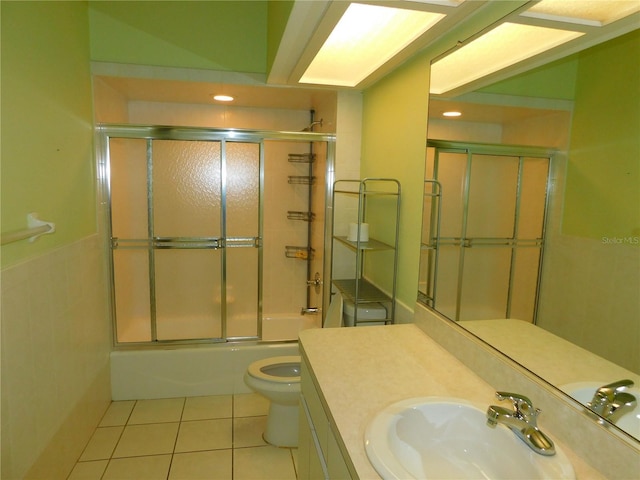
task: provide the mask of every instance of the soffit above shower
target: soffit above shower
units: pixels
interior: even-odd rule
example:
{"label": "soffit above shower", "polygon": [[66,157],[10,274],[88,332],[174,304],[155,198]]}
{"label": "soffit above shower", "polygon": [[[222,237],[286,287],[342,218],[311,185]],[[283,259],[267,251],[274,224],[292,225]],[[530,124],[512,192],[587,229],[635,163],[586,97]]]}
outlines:
{"label": "soffit above shower", "polygon": [[139,78],[100,75],[95,77],[130,101],[161,102],[189,104],[218,104],[211,98],[215,94],[223,93],[234,97],[234,101],[227,105],[235,107],[274,108],[302,110],[310,110],[318,105],[330,102],[335,103],[335,91],[306,88],[280,87],[212,82],[203,82]]}

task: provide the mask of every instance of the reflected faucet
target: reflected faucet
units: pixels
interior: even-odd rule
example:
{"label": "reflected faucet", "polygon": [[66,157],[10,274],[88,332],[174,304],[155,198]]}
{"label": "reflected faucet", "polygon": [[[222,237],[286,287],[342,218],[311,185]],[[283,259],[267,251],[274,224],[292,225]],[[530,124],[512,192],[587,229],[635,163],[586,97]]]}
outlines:
{"label": "reflected faucet", "polygon": [[494,405],[488,407],[487,414],[487,425],[493,428],[499,423],[508,427],[528,446],[537,453],[547,456],[555,455],[555,448],[552,440],[547,437],[537,426],[537,417],[541,411],[534,408],[530,399],[522,395],[506,392],[496,392],[496,397],[500,400],[511,400],[513,409],[509,409]]}
{"label": "reflected faucet", "polygon": [[635,384],[630,379],[624,379],[598,388],[591,401],[587,405],[589,409],[611,422],[614,423],[624,414],[634,409],[637,404],[637,400],[634,395],[624,391],[627,387],[631,387]]}

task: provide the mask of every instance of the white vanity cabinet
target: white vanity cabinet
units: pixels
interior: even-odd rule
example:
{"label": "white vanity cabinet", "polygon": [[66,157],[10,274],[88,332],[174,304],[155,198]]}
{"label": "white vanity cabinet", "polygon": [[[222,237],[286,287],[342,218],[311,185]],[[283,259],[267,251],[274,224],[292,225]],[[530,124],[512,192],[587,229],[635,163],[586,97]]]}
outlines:
{"label": "white vanity cabinet", "polygon": [[298,476],[299,480],[343,480],[357,478],[350,473],[334,433],[332,426],[323,406],[307,365],[303,359],[301,373],[301,393],[299,423]]}

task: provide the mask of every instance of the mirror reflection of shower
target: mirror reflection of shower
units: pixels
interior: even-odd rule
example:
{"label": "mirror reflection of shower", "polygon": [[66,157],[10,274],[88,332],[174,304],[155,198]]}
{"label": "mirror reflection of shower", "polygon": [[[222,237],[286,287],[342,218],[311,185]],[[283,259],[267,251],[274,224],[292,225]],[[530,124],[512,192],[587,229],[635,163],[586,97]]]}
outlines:
{"label": "mirror reflection of shower", "polygon": [[474,319],[517,318],[535,323],[544,238],[550,156],[548,149],[436,141],[430,141],[427,148],[426,177],[434,180],[425,180],[425,197],[419,298],[424,302],[449,318],[457,321]]}
{"label": "mirror reflection of shower", "polygon": [[313,186],[323,185],[331,136],[310,133],[248,132],[188,128],[120,127],[112,131],[104,127],[108,177],[115,333],[118,344],[183,341],[296,340],[299,329],[319,326],[320,315],[301,315],[301,309],[322,305],[322,282],[314,275],[323,271],[324,189]]}

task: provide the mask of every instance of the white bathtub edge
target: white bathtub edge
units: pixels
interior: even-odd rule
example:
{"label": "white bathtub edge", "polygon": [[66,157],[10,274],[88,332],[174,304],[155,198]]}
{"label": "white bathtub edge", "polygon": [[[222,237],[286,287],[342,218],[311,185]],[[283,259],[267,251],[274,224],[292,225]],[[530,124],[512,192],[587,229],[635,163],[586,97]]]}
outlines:
{"label": "white bathtub edge", "polygon": [[238,345],[232,344],[191,347],[111,351],[110,355],[112,396],[113,401],[126,400],[167,398],[244,393],[252,392],[244,383],[243,376],[249,364],[257,360],[274,356],[291,355],[299,354],[297,341],[291,343]]}

